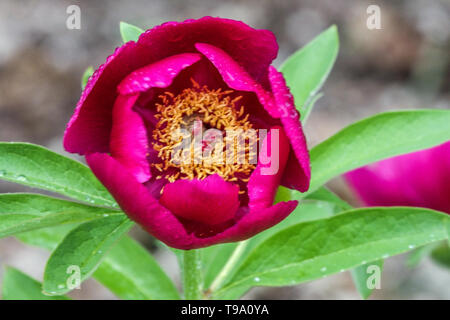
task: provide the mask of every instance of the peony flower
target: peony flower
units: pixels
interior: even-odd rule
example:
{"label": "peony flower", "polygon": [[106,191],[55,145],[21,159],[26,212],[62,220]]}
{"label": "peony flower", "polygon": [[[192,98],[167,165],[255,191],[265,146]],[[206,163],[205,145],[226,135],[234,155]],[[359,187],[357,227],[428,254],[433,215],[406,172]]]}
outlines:
{"label": "peony flower", "polygon": [[437,147],[399,156],[381,161],[372,165],[355,170],[345,174],[345,178],[364,204],[368,206],[411,206],[428,208],[444,212],[450,213],[450,141]]}
{"label": "peony flower", "polygon": [[[273,204],[277,188],[281,185],[304,192],[308,189],[310,177],[309,157],[305,139],[293,99],[282,75],[271,64],[279,48],[271,31],[254,29],[241,22],[219,18],[205,17],[200,19],[181,22],[169,22],[146,31],[137,42],[131,41],[118,48],[90,77],[65,132],[64,145],[67,151],[84,155],[93,172],[111,193],[125,213],[151,234],[168,245],[180,249],[200,248],[218,243],[244,240],[278,223],[290,214],[298,204],[295,200]],[[261,148],[254,163],[216,163],[220,149],[214,149],[214,161],[207,164],[204,160],[187,162],[172,160],[185,140],[173,138],[175,130],[202,135],[200,142],[202,152],[212,146],[211,139],[205,135],[208,128],[230,140],[227,130],[267,130],[267,135],[258,137]],[[242,153],[247,157],[255,157],[255,153],[247,146]],[[275,164],[277,169],[269,174],[263,172]],[[191,151],[192,143],[186,148]]]}

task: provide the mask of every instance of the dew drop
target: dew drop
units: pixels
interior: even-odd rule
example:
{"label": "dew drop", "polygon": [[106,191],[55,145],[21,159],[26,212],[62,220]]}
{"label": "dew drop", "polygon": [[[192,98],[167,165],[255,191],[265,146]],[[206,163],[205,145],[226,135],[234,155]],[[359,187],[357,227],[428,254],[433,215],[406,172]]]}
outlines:
{"label": "dew drop", "polygon": [[389,257],[389,254],[385,254],[381,257],[384,259]]}
{"label": "dew drop", "polygon": [[415,247],[415,245],[412,245],[412,244],[407,247],[410,249],[414,249]]}
{"label": "dew drop", "polygon": [[227,70],[226,75],[230,81],[234,81],[235,79],[234,75],[230,72],[229,73]]}
{"label": "dew drop", "polygon": [[325,272],[327,269],[327,267],[323,267],[319,270],[322,272]]}
{"label": "dew drop", "polygon": [[60,284],[58,285],[58,289],[62,289],[66,287],[64,286],[66,285]]}
{"label": "dew drop", "polygon": [[255,277],[254,280],[255,282],[259,282],[260,280],[260,278],[259,277]]}
{"label": "dew drop", "polygon": [[109,217],[109,214],[103,214],[103,217]]}
{"label": "dew drop", "polygon": [[27,181],[27,179],[24,175],[21,175],[17,176],[17,181],[19,181],[23,182]]}

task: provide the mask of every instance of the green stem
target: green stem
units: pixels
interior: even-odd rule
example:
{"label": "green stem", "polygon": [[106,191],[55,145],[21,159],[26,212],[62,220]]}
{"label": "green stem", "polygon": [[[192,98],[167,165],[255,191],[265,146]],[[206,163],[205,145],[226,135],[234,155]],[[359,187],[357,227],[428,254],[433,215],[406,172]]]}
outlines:
{"label": "green stem", "polygon": [[244,252],[248,244],[248,240],[239,243],[236,247],[232,254],[225,265],[220,272],[216,277],[212,283],[208,291],[213,292],[220,288],[220,287],[226,279],[229,274],[233,269],[237,263]]}
{"label": "green stem", "polygon": [[184,296],[186,300],[199,300],[203,299],[203,290],[202,267],[201,258],[200,254],[200,250],[185,250],[183,258],[183,280]]}

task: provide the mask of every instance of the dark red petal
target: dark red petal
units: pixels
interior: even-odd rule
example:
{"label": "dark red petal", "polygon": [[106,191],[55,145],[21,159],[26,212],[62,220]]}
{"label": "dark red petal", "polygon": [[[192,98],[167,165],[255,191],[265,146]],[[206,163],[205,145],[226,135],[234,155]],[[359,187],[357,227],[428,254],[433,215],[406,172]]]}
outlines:
{"label": "dark red petal", "polygon": [[95,152],[109,152],[109,141],[112,124],[112,109],[117,95],[116,90],[116,86],[124,76],[136,68],[137,63],[142,58],[134,42],[130,42],[118,48],[117,48],[113,55],[109,56],[104,64],[99,67],[90,78],[83,92],[73,115],[68,124],[64,137],[64,146],[67,151],[75,153],[84,154]]}
{"label": "dark red petal", "polygon": [[173,55],[184,53],[195,52],[195,42],[205,42],[210,43],[219,47],[226,51],[237,61],[256,79],[267,80],[267,68],[276,56],[278,49],[275,37],[270,31],[253,29],[241,22],[219,18],[205,17],[197,20],[187,20],[183,22],[171,22],[152,28],[141,35],[137,43],[131,41],[117,49],[95,73],[90,79],[77,105],[75,112],[68,125],[64,137],[64,146],[67,151],[82,154],[98,152],[109,152],[109,139],[111,130],[112,108],[117,95],[117,86],[130,72]]}
{"label": "dark red petal", "polygon": [[139,92],[143,92],[153,87],[164,88],[169,86],[173,80],[180,72],[182,70],[190,66],[201,59],[201,55],[193,53],[185,53],[168,57],[133,72],[129,75],[119,84],[118,89],[121,94],[129,94]]}
{"label": "dark red petal", "polygon": [[262,150],[259,150],[259,158],[257,166],[251,175],[247,185],[248,189],[249,203],[249,208],[265,208],[269,207],[273,204],[276,193],[283,175],[290,148],[289,142],[282,127],[274,127],[273,130],[269,131],[263,143]]}
{"label": "dark red petal", "polygon": [[184,247],[192,244],[192,239],[178,219],[167,209],[159,203],[156,199],[152,197],[150,191],[136,180],[122,165],[109,155],[102,153],[94,153],[86,156],[87,162],[93,172],[113,196],[124,212],[133,220],[139,224],[155,237],[168,244],[174,247]]}
{"label": "dark red petal", "polygon": [[215,174],[201,180],[196,179],[192,180],[178,180],[172,183],[165,185],[160,201],[163,205],[176,215],[189,220],[196,221],[209,225],[215,225],[233,219],[239,206],[239,187],[222,179],[219,175]]}
{"label": "dark red petal", "polygon": [[208,43],[220,48],[227,52],[234,60],[238,61],[251,76],[258,80],[267,78],[267,68],[277,56],[278,48],[274,34],[268,30],[258,30],[250,27],[242,22],[228,19],[209,17],[204,17],[197,20],[188,20],[181,22],[168,22],[147,31],[139,37],[139,44],[147,47],[151,56],[153,61],[172,55],[184,52],[195,52],[194,44],[198,42]]}
{"label": "dark red petal", "polygon": [[199,238],[193,233],[188,233],[182,223],[167,209],[151,196],[150,192],[131,175],[123,166],[110,156],[106,154],[97,153],[86,156],[87,161],[93,172],[114,197],[124,212],[151,234],[171,247],[182,249],[190,249],[199,248],[221,243],[244,240],[278,223],[288,216],[297,206],[297,201],[282,202],[268,208],[251,210],[243,214],[242,218],[229,228],[220,233],[208,238]]}
{"label": "dark red petal", "polygon": [[286,202],[282,202],[270,207],[251,210],[243,215],[243,217],[232,226],[221,233],[208,238],[196,238],[192,244],[192,248],[199,248],[209,246],[218,243],[224,243],[228,242],[241,241],[249,238],[277,224],[283,220],[295,209],[298,204],[298,201],[290,201]]}
{"label": "dark red petal", "polygon": [[280,111],[281,115],[281,121],[287,136],[289,140],[293,151],[289,156],[284,176],[283,175],[282,184],[287,187],[303,192],[308,191],[311,175],[310,162],[306,139],[303,132],[298,111],[296,110],[293,97],[288,88],[284,79],[283,75],[271,66],[269,70],[269,78],[276,104]]}
{"label": "dark red petal", "polygon": [[254,92],[258,98],[260,103],[269,114],[269,115],[277,119],[280,115],[279,110],[273,102],[272,96],[265,90],[261,84],[257,82],[226,52],[219,48],[209,44],[203,43],[197,43],[196,46],[197,50],[203,54],[217,69],[221,75],[225,83],[231,88],[240,91]]}
{"label": "dark red petal", "polygon": [[131,109],[140,95],[136,94],[127,96],[120,95],[116,100],[113,111],[113,124],[111,134],[110,145],[111,155],[125,167],[141,183],[146,181],[151,177],[149,165],[147,158],[148,149],[147,132],[143,121],[140,115]]}

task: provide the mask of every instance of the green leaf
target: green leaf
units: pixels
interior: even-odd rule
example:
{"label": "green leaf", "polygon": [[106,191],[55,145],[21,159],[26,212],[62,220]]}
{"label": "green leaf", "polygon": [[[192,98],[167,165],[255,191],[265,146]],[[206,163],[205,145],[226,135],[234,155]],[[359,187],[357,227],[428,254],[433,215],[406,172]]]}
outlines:
{"label": "green leaf", "polygon": [[27,275],[16,269],[11,267],[7,267],[4,274],[3,279],[3,288],[2,290],[3,300],[68,300],[69,298],[62,296],[50,296],[44,295],[41,291],[41,283],[35,280]]}
{"label": "green leaf", "polygon": [[431,253],[431,258],[436,262],[442,266],[449,268],[450,268],[450,247],[448,243],[449,242],[445,242],[435,248]]}
{"label": "green leaf", "polygon": [[81,282],[88,278],[95,270],[104,256],[119,238],[131,228],[132,222],[124,216],[120,216],[114,215],[82,224],[69,232],[50,257],[47,263],[44,275],[44,292],[51,295],[61,295],[71,290],[69,284],[74,284],[70,280],[71,274],[79,271]]}
{"label": "green leaf", "polygon": [[301,121],[303,125],[306,123],[316,103],[323,95],[323,93],[319,93],[310,98],[305,106],[304,110],[301,114]]}
{"label": "green leaf", "polygon": [[[227,279],[231,278],[236,272],[239,267],[256,246],[278,232],[298,223],[320,219],[332,216],[334,205],[324,202],[319,202],[313,203],[303,202],[285,219],[278,224],[268,229],[245,241],[245,247],[237,263],[230,271],[226,278]],[[231,243],[214,246],[204,249],[205,263],[205,287],[208,287],[221,270],[236,248],[238,243]],[[280,187],[277,197],[277,201],[284,201],[288,199],[289,195],[292,191],[286,188]],[[241,288],[221,298],[228,299],[235,299],[241,296],[249,288]]]}
{"label": "green leaf", "polygon": [[125,22],[120,22],[120,32],[122,39],[124,43],[131,41],[137,41],[139,37],[144,31],[144,30],[136,26],[129,24]]}
{"label": "green leaf", "polygon": [[350,125],[312,149],[310,153],[311,161],[312,177],[309,191],[303,194],[297,193],[296,198],[301,198],[314,191],[329,180],[351,170],[383,159],[431,147],[450,140],[450,110],[426,109],[422,110],[401,111],[381,113]]}
{"label": "green leaf", "polygon": [[301,223],[283,230],[270,237],[255,248],[245,260],[234,275],[221,290],[217,291],[217,297],[227,296],[227,291],[235,291],[241,288],[249,288],[256,285],[275,286],[291,285],[319,278],[407,251],[419,246],[448,238],[444,224],[450,219],[448,215],[428,209],[404,207],[392,207],[378,208],[374,207],[352,210],[329,218]]}
{"label": "green leaf", "polygon": [[295,103],[301,114],[305,111],[304,106],[307,105],[308,100],[312,100],[325,81],[332,68],[337,56],[339,48],[339,43],[338,32],[336,26],[332,26],[323,32],[301,49],[289,57],[283,64],[280,69],[283,74],[290,89],[294,97]]}
{"label": "green leaf", "polygon": [[37,145],[25,143],[16,143],[0,142],[0,179],[9,181],[62,194],[80,201],[96,205],[102,205],[118,207],[112,197],[104,187],[97,179],[88,167],[74,160],[70,159]]}
{"label": "green leaf", "polygon": [[429,255],[432,250],[439,244],[437,243],[431,243],[433,244],[428,244],[424,246],[419,247],[415,249],[409,254],[407,259],[406,261],[406,265],[411,268],[417,266],[422,260],[424,258]]}
{"label": "green leaf", "polygon": [[[178,299],[179,296],[173,285],[152,257],[144,247],[131,238],[125,235],[113,246],[94,273],[93,277],[117,296],[122,299]],[[50,250],[54,250],[57,246],[71,230],[74,226],[71,225],[41,229],[21,234],[17,237],[22,241],[27,244]]]}
{"label": "green leaf", "polygon": [[334,205],[326,202],[312,202],[314,203],[303,202],[286,218],[282,221],[274,226],[258,234],[251,238],[250,242],[247,248],[249,250],[255,247],[265,240],[278,232],[303,222],[311,221],[328,218],[334,215]]}
{"label": "green leaf", "polygon": [[202,249],[202,256],[204,275],[204,287],[208,288],[227,262],[230,257],[238,244],[239,243],[234,242],[232,243],[228,243],[211,246],[206,248]]}
{"label": "green leaf", "polygon": [[111,250],[94,273],[94,277],[113,292],[117,296],[122,299],[145,300],[179,299],[179,295],[174,285],[161,268],[153,257],[140,245],[135,241],[128,237],[123,237]]}
{"label": "green leaf", "polygon": [[[367,299],[372,293],[374,289],[370,287],[368,282],[370,277],[375,275],[374,272],[379,272],[379,276],[381,276],[384,260],[380,259],[381,260],[374,261],[369,264],[365,264],[357,267],[351,271],[352,277],[354,283],[356,288],[360,294],[363,299]],[[374,268],[375,270],[369,269]]]}
{"label": "green leaf", "polygon": [[50,251],[54,250],[69,232],[77,226],[77,224],[72,224],[68,225],[62,225],[55,227],[51,227],[30,231],[16,235],[15,237],[24,243],[29,245],[34,246],[45,249]]}
{"label": "green leaf", "polygon": [[119,211],[114,211],[111,209],[90,206],[37,194],[0,194],[0,238],[27,231],[64,224],[79,223],[101,218],[105,215],[116,214],[124,215]]}
{"label": "green leaf", "polygon": [[[275,226],[253,237],[247,241],[244,252],[236,265],[227,277],[228,280],[234,274],[245,259],[257,245],[271,236],[280,231],[298,223],[326,218],[330,217],[342,211],[352,209],[350,205],[333,193],[324,187],[321,187],[315,192],[311,194],[301,202],[297,208],[284,220]],[[284,187],[279,187],[276,198],[276,203],[283,201],[289,201],[297,192]],[[222,297],[224,299],[237,299],[250,288],[242,287],[235,290],[228,291],[226,296]],[[222,261],[226,256],[227,260],[232,254],[222,249],[216,249],[216,255],[220,256]],[[232,244],[236,247],[236,243]]]}
{"label": "green leaf", "polygon": [[[352,209],[352,206],[332,192],[325,187],[321,187],[306,197],[305,200],[310,200],[325,201],[329,203],[333,203],[335,207],[334,213],[336,214],[343,211]],[[367,267],[370,265],[361,265],[352,270],[351,269],[352,278],[356,288],[364,300],[369,297],[373,290],[367,286],[367,280],[371,273],[367,273]],[[385,260],[381,259],[369,264],[378,266],[381,274],[384,261]]]}
{"label": "green leaf", "polygon": [[85,71],[83,74],[81,82],[81,88],[84,89],[89,79],[92,75],[94,72],[94,70],[92,66],[89,66]]}
{"label": "green leaf", "polygon": [[320,187],[320,188],[310,194],[304,199],[307,200],[324,201],[335,205],[335,209],[334,213],[336,214],[340,212],[340,211],[349,210],[353,207],[352,206],[332,192],[325,187]]}

